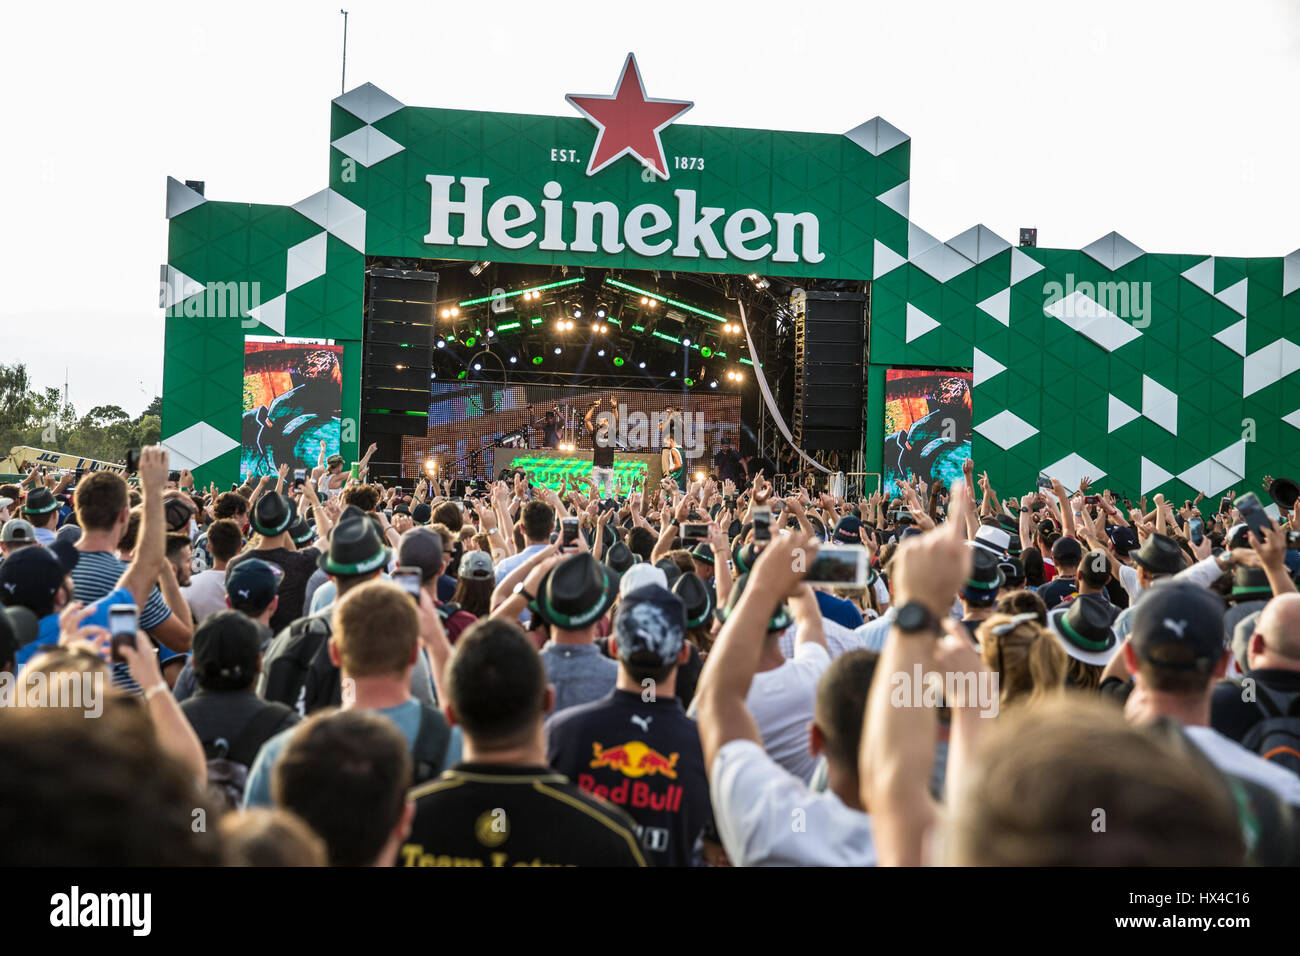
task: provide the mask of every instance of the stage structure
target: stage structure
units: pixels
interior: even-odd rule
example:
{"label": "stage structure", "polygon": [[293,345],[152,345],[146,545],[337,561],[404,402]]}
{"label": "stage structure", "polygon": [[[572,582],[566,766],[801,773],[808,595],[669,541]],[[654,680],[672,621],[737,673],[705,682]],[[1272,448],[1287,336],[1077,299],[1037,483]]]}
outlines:
{"label": "stage structure", "polygon": [[[729,393],[741,403],[741,444],[777,459],[784,445],[778,415],[814,456],[854,472],[927,467],[946,474],[968,452],[1004,493],[1029,492],[1044,469],[1072,486],[1083,476],[1132,497],[1161,491],[1175,500],[1257,486],[1260,475],[1292,473],[1300,409],[1300,254],[1249,259],[1148,251],[1113,232],[1077,250],[1016,246],[979,224],[943,242],[909,219],[911,141],[879,116],[835,134],[693,126],[680,119],[691,106],[661,66],[649,64],[648,87],[630,55],[609,94],[570,94],[562,117],[411,107],[367,83],[333,100],[326,187],[289,206],[216,201],[177,179],[167,180],[168,249],[163,274],[166,323],[162,432],[177,464],[224,485],[285,449],[297,461],[308,449],[270,404],[247,406],[244,384],[260,338],[310,345],[308,372],[285,368],[289,390],[312,382],[311,430],[333,441],[334,396],[322,384],[338,373],[337,445],[353,461],[374,433],[387,436],[392,473],[411,468],[448,358],[429,357],[427,332],[451,348],[469,386],[649,389],[688,409],[707,394]],[[630,319],[645,297],[705,325],[671,332],[673,353],[642,368],[596,364],[589,309],[616,293]],[[399,298],[419,336],[368,335],[367,275],[382,269],[437,275],[435,303]],[[524,352],[510,367],[511,322],[551,329],[569,293],[591,295],[559,356]],[[959,399],[969,416],[970,443],[945,436],[923,461],[899,446],[899,430],[927,430],[926,415]],[[722,335],[708,380],[662,382],[671,359],[707,365],[691,332]],[[645,322],[619,320],[616,334],[633,350],[663,343]],[[410,392],[388,406],[363,402],[364,387]],[[489,306],[475,335],[458,319],[484,295]],[[724,332],[692,307],[735,325],[744,306],[749,336]],[[263,369],[259,395],[271,404],[282,395]],[[246,410],[264,432],[261,446],[240,424]],[[818,395],[835,397],[834,415],[818,417]],[[587,355],[587,365],[562,366],[570,352]],[[739,367],[750,374],[738,383],[725,375]],[[862,439],[845,447],[856,420]],[[759,399],[761,373],[773,402]],[[605,69],[591,83],[610,89]]]}

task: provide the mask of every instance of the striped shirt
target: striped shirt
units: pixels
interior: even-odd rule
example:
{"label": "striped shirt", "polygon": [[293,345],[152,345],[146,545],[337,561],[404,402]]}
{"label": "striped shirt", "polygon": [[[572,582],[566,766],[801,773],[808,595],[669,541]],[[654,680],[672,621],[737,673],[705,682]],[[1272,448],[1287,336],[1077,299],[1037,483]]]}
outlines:
{"label": "striped shirt", "polygon": [[[119,582],[127,570],[128,564],[109,552],[95,551],[82,551],[71,574],[75,587],[75,598],[85,606],[115,592]],[[171,616],[171,611],[166,604],[159,588],[155,586],[139,615],[139,628],[147,632],[159,626]],[[130,675],[128,665],[120,662],[112,665],[112,685],[135,695],[142,691]],[[185,656],[158,644],[160,664],[174,657]]]}

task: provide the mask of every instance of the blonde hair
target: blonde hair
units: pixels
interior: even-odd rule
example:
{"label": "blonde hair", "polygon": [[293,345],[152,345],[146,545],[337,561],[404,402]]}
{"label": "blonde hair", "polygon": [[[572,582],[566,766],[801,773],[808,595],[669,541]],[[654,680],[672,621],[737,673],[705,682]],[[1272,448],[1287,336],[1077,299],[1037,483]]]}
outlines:
{"label": "blonde hair", "polygon": [[[1069,658],[1048,630],[1038,623],[1032,611],[1018,615],[996,614],[982,621],[977,630],[983,660],[986,666],[999,675],[1000,704],[1004,706],[1018,702],[1035,703],[1062,690]],[[1011,628],[998,635],[993,631],[1006,626]]]}

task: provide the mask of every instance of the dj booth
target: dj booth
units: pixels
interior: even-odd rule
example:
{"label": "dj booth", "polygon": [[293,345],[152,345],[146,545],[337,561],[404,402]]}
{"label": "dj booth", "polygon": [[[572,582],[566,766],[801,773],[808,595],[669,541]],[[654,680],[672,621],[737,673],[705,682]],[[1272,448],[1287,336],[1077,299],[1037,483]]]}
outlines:
{"label": "dj booth", "polygon": [[[577,487],[584,492],[593,469],[591,449],[581,449],[569,452],[552,449],[519,449],[509,461],[509,467],[527,469],[532,484],[558,490],[563,478],[567,477],[569,488]],[[624,495],[630,490],[639,490],[648,477],[650,489],[656,488],[662,477],[661,453],[631,453],[617,452],[614,457],[614,477]]]}

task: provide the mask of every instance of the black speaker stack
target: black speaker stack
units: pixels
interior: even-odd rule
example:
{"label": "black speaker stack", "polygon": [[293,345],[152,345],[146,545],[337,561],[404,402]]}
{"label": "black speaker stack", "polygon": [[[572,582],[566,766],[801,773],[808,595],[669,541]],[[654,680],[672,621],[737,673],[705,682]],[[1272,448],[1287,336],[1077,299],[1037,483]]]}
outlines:
{"label": "black speaker stack", "polygon": [[425,271],[376,268],[367,271],[366,297],[367,301],[363,335],[360,445],[362,452],[373,442],[378,446],[370,465],[369,476],[389,484],[400,475],[401,437],[427,435],[431,376],[437,317],[438,273]]}

